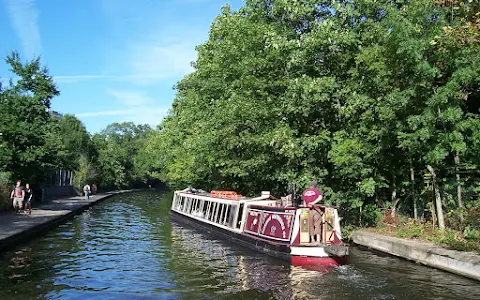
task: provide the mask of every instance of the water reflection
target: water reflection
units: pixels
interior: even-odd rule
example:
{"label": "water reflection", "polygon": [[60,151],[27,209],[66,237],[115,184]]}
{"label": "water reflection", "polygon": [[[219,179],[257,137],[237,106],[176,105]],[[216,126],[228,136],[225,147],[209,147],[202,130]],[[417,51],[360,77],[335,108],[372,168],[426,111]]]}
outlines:
{"label": "water reflection", "polygon": [[176,256],[172,263],[177,271],[182,270],[181,274],[192,274],[180,280],[193,286],[200,287],[206,290],[215,290],[220,294],[224,294],[239,300],[246,295],[258,297],[273,297],[277,299],[321,299],[321,295],[315,294],[313,290],[305,287],[316,284],[319,277],[336,268],[346,268],[344,267],[332,267],[327,270],[322,269],[323,272],[308,270],[301,267],[292,266],[287,262],[258,253],[252,251],[209,236],[205,233],[198,232],[194,229],[175,222],[172,226],[172,247]]}

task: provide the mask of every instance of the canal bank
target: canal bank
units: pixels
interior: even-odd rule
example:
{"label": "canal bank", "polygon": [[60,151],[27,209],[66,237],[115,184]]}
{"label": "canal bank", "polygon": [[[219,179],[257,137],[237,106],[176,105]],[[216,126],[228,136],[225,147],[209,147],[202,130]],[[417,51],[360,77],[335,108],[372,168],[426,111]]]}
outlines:
{"label": "canal bank", "polygon": [[97,203],[107,198],[126,191],[115,191],[102,194],[91,195],[89,199],[85,200],[84,196],[80,196],[61,199],[52,200],[47,203],[41,203],[34,206],[30,215],[24,213],[16,214],[12,211],[0,212],[0,252],[13,248],[19,244],[39,235],[50,229],[54,228],[63,222],[71,218],[75,215],[82,212]]}
{"label": "canal bank", "polygon": [[362,231],[354,231],[352,239],[355,244],[410,260],[422,264],[454,273],[474,279],[480,280],[480,255],[470,252],[465,252],[453,250],[427,242],[412,240],[408,240]]}

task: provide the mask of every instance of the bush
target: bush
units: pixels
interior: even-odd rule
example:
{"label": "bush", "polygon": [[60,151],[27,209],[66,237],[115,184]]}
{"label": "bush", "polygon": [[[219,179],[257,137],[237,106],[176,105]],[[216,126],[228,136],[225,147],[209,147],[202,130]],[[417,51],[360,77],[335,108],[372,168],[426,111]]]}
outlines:
{"label": "bush", "polygon": [[10,198],[10,194],[12,190],[12,185],[10,181],[10,173],[4,172],[0,172],[0,210],[7,210],[12,209],[12,202]]}
{"label": "bush", "polygon": [[365,226],[376,226],[382,217],[382,213],[377,209],[375,205],[371,204],[366,204],[368,205],[365,205],[362,211],[362,225]]}
{"label": "bush", "polygon": [[[476,206],[471,206],[464,209],[458,209],[452,210],[446,214],[446,218],[445,219],[447,227],[457,231],[464,232],[468,226],[469,230],[480,230],[480,205],[474,205]],[[461,220],[463,216],[463,221]]]}
{"label": "bush", "polygon": [[480,237],[480,231],[476,229],[469,227],[471,226],[466,226],[466,227],[463,232],[463,235],[465,239],[478,240]]}

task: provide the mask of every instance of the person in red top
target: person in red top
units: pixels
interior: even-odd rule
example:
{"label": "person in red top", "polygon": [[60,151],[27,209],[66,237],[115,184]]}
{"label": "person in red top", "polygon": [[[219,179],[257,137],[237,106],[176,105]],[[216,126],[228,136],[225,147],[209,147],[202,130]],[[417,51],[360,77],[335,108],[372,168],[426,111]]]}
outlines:
{"label": "person in red top", "polygon": [[311,186],[302,192],[302,200],[304,201],[304,205],[310,207],[309,218],[309,231],[311,242],[315,242],[315,235],[317,243],[321,243],[321,225],[322,213],[319,208],[314,207],[323,200],[323,193],[316,188],[317,182],[312,180]]}
{"label": "person in red top", "polygon": [[12,200],[13,203],[12,203],[15,210],[15,213],[18,213],[22,208],[25,195],[25,192],[22,186],[21,185],[21,181],[19,180],[17,180],[16,185],[12,191],[10,196]]}

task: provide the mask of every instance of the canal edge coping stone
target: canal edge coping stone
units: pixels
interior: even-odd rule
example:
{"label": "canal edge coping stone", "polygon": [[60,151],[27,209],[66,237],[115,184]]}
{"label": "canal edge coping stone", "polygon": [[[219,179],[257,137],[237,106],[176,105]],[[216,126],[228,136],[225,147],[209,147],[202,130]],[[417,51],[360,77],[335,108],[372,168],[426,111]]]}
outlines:
{"label": "canal edge coping stone", "polygon": [[382,252],[410,260],[432,267],[440,269],[454,273],[480,281],[480,255],[470,252],[466,252],[448,249],[431,243],[421,241],[409,240],[362,231],[357,230],[353,234],[352,239],[354,243],[363,246]]}

